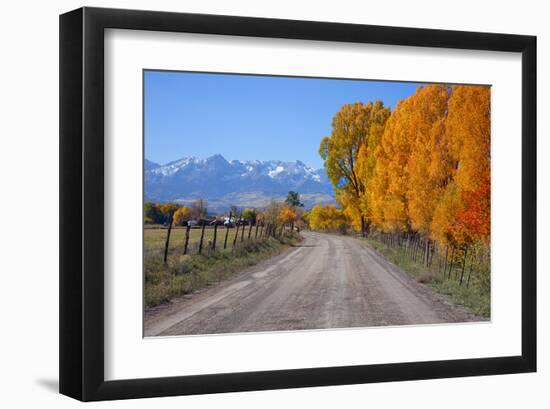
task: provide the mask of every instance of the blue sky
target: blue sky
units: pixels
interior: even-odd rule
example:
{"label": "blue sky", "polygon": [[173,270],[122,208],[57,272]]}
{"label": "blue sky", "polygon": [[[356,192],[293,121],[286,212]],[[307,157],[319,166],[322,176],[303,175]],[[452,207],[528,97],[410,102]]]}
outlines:
{"label": "blue sky", "polygon": [[183,157],[194,156],[202,158],[219,153],[229,160],[267,160],[274,159],[286,161],[300,160],[316,168],[322,167],[322,161],[318,155],[319,143],[323,137],[330,134],[332,117],[344,103],[348,103],[381,100],[393,109],[397,101],[411,95],[419,84],[411,83],[353,80],[342,80],[199,73],[152,71],[144,71],[145,94],[144,98],[145,128],[145,157],[161,165]]}

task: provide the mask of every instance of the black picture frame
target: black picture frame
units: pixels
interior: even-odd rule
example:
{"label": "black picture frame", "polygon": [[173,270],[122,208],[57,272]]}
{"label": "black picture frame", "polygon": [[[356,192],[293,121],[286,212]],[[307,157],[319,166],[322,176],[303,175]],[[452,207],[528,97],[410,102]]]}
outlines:
{"label": "black picture frame", "polygon": [[[393,27],[211,15],[91,8],[85,7],[60,15],[60,327],[60,392],[76,399],[88,401],[319,386],[532,372],[536,370],[536,37],[532,36]],[[197,33],[291,39],[514,52],[522,54],[522,272],[522,351],[520,356],[501,356],[488,358],[316,368],[105,381],[104,374],[104,29],[121,29]]]}

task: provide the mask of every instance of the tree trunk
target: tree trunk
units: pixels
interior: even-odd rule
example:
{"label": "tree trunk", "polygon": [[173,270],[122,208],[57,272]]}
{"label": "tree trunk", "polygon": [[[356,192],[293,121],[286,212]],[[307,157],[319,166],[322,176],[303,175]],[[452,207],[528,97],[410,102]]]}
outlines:
{"label": "tree trunk", "polygon": [[445,253],[445,258],[444,265],[443,276],[444,280],[446,278],[446,274],[448,258],[448,246],[446,246]]}

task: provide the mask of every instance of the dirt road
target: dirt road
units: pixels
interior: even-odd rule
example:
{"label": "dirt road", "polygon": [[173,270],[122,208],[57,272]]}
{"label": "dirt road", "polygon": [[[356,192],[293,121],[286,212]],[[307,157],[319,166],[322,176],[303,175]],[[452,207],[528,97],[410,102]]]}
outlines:
{"label": "dirt road", "polygon": [[451,304],[446,297],[435,293],[429,288],[413,280],[363,242],[350,237],[308,232],[302,232],[304,239],[299,245],[280,255],[257,265],[220,284],[189,296],[177,298],[172,303],[160,306],[145,312],[145,336],[200,334],[357,327],[389,325],[422,324],[470,321],[476,319],[462,308]]}

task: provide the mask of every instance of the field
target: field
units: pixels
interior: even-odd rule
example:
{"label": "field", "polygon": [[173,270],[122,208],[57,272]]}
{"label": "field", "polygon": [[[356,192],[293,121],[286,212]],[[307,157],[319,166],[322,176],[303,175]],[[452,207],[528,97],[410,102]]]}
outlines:
{"label": "field", "polygon": [[[164,251],[165,244],[167,233],[167,228],[159,225],[149,225],[144,228],[144,247],[145,253]],[[183,252],[186,227],[178,226],[172,228],[169,245],[169,254],[180,251]],[[228,236],[227,241],[227,252],[231,249],[233,241],[237,232],[237,228],[231,228],[227,229],[222,226],[218,226],[217,231],[216,250],[221,251],[223,250],[226,231]],[[202,227],[194,227],[190,229],[190,234],[188,246],[188,253],[190,254],[199,252],[198,251]],[[210,226],[206,226],[204,230],[203,245],[203,249],[207,249],[213,240],[214,234],[214,228]],[[242,228],[239,226],[238,233],[237,242],[246,241],[248,237],[250,226],[245,226],[244,239],[242,236]],[[252,225],[251,239],[255,237],[255,227]]]}
{"label": "field", "polygon": [[[252,228],[251,238],[247,239],[250,226],[246,226],[243,239],[241,227],[239,227],[237,241],[233,247],[233,241],[237,232],[236,228],[227,229],[218,226],[216,250],[212,250],[210,244],[213,239],[214,229],[208,226],[204,229],[203,246],[202,254],[198,254],[201,232],[202,228],[191,228],[190,233],[188,252],[184,255],[184,246],[185,228],[179,227],[173,228],[171,232],[167,263],[163,262],[164,248],[168,229],[155,225],[144,228],[144,243],[145,307],[151,307],[167,301],[176,296],[186,294],[216,283],[233,274],[279,253],[289,246],[301,240],[298,233],[287,233],[279,237],[264,237],[255,239],[255,227]],[[227,248],[223,250],[226,231],[228,232]]]}

